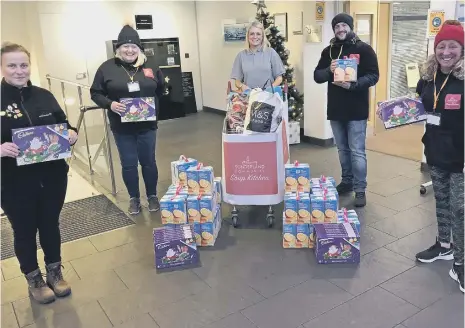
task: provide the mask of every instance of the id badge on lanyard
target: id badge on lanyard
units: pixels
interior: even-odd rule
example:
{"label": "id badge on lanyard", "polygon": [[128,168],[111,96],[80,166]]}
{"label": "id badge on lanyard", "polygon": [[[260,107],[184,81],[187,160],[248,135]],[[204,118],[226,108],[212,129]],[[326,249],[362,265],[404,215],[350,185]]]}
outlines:
{"label": "id badge on lanyard", "polygon": [[436,77],[437,73],[435,72],[433,80],[434,88],[434,96],[433,113],[431,114],[427,114],[427,124],[438,126],[440,126],[441,122],[441,117],[440,113],[436,113],[437,104],[439,99],[439,96],[441,92],[447,83],[450,75],[450,72],[447,76],[438,92],[436,92]]}
{"label": "id badge on lanyard", "polygon": [[128,82],[128,91],[131,92],[136,92],[140,91],[140,89],[139,82],[137,81],[131,81],[133,82]]}

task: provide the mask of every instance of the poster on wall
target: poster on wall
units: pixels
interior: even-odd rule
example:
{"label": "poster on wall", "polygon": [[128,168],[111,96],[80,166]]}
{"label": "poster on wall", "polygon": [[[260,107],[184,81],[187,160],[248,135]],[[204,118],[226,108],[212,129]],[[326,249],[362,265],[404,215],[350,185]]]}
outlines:
{"label": "poster on wall", "polygon": [[228,19],[230,20],[224,20],[222,23],[222,31],[224,42],[243,42],[246,40],[246,36],[247,30],[249,23],[247,22],[237,22],[233,19]]}
{"label": "poster on wall", "polygon": [[462,24],[462,26],[465,22],[465,2],[463,1],[457,1],[456,6],[456,10],[455,19],[461,22]]}
{"label": "poster on wall", "polygon": [[443,10],[429,10],[428,13],[428,23],[427,38],[434,38],[438,33],[445,19],[445,11]]}
{"label": "poster on wall", "polygon": [[322,1],[318,1],[317,3],[316,1],[316,6],[315,17],[316,21],[324,21],[325,17],[325,3]]}

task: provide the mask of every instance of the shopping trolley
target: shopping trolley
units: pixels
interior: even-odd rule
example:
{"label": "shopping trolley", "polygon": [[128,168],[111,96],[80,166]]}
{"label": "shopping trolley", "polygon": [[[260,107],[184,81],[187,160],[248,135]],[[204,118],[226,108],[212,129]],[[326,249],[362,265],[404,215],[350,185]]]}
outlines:
{"label": "shopping trolley", "polygon": [[[274,213],[273,206],[283,202],[285,189],[284,180],[285,164],[290,162],[287,124],[288,118],[287,85],[283,86],[282,119],[276,131],[269,133],[244,134],[236,129],[229,129],[227,117],[224,122],[222,136],[222,177],[223,201],[233,206],[231,213],[232,222],[234,227],[238,227],[239,213],[237,206],[264,205],[269,206],[266,218],[269,228],[274,225]],[[231,85],[229,82],[227,92],[229,96],[231,90]]]}

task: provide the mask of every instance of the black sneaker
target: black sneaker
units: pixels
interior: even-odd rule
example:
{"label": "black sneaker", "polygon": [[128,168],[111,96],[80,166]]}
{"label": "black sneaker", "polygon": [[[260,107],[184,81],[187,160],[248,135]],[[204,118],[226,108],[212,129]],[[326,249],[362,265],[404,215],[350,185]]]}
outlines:
{"label": "black sneaker", "polygon": [[366,196],[365,192],[356,192],[355,195],[355,207],[362,207],[366,206]]}
{"label": "black sneaker", "polygon": [[149,196],[148,199],[148,208],[149,212],[156,212],[160,209],[160,205],[159,200],[157,196]]}
{"label": "black sneaker", "polygon": [[424,263],[431,263],[437,260],[454,260],[452,246],[449,248],[442,247],[439,241],[437,240],[435,244],[426,250],[418,253],[417,255],[416,253],[416,259],[421,262]]}
{"label": "black sneaker", "polygon": [[141,210],[141,206],[139,198],[131,198],[129,202],[128,213],[131,215],[135,215],[139,214]]}
{"label": "black sneaker", "polygon": [[349,193],[353,191],[353,186],[352,184],[344,183],[340,183],[336,188],[339,195],[345,194]]}
{"label": "black sneaker", "polygon": [[462,293],[464,293],[464,265],[459,265],[454,263],[452,268],[449,272],[450,277],[459,283],[459,288]]}

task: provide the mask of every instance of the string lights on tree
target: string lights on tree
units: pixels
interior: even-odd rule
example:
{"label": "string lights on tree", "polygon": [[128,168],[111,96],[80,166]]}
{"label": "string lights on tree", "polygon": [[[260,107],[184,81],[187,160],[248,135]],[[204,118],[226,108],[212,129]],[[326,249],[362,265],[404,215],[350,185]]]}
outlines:
{"label": "string lights on tree", "polygon": [[269,13],[264,0],[257,0],[252,3],[257,6],[256,20],[262,23],[265,29],[265,34],[273,49],[277,52],[281,59],[286,70],[283,76],[283,83],[287,81],[288,87],[288,91],[289,119],[293,121],[301,121],[303,118],[304,95],[297,90],[294,79],[294,69],[291,64],[287,63],[291,52],[285,47],[285,39],[283,35],[276,26],[274,16]]}

